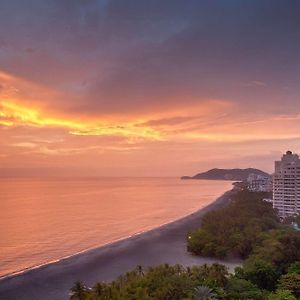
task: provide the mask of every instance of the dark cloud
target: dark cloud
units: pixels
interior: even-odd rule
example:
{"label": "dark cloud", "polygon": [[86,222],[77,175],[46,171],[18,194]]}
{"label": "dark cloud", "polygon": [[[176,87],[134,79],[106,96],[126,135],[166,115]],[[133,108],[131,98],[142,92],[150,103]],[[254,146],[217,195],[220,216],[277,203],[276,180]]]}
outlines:
{"label": "dark cloud", "polygon": [[[2,0],[0,4],[0,65],[8,71],[59,90],[66,94],[64,101],[69,110],[89,113],[100,112],[140,112],[149,108],[166,107],[184,102],[188,105],[208,98],[225,99],[249,106],[263,105],[267,109],[275,109],[269,102],[280,104],[283,100],[295,105],[299,102],[300,55],[300,1],[263,0],[247,1],[231,0],[227,1],[141,0],[82,1],[60,0],[45,1],[31,0],[26,1]],[[255,81],[267,83],[262,90],[260,85],[248,86]]]}

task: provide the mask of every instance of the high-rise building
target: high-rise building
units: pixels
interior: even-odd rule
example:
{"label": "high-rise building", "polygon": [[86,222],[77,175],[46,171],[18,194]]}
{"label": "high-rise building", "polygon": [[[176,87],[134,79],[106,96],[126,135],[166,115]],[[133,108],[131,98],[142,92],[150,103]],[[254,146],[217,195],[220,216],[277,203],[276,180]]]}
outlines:
{"label": "high-rise building", "polygon": [[287,151],[282,157],[280,161],[275,161],[275,172],[273,176],[273,207],[277,209],[280,217],[285,217],[300,213],[300,160],[298,155],[294,154],[290,151]]}

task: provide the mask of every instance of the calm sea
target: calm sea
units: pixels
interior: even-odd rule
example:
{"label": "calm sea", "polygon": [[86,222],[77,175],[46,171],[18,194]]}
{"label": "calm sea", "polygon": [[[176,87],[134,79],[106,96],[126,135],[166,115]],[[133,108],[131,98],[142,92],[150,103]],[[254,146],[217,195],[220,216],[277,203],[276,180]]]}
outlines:
{"label": "calm sea", "polygon": [[231,182],[221,181],[191,181],[172,178],[13,178],[0,178],[0,277],[12,273],[60,259],[64,257],[120,239],[153,228],[181,217],[209,204],[231,187]]}

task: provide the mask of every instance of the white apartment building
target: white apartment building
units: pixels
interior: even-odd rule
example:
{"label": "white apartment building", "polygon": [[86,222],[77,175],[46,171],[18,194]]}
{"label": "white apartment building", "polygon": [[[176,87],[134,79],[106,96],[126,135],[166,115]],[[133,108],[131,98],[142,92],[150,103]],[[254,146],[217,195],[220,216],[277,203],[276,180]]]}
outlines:
{"label": "white apartment building", "polygon": [[300,212],[300,160],[298,155],[294,154],[290,151],[287,151],[282,157],[280,161],[275,161],[275,172],[273,176],[273,207],[277,209],[280,217],[285,217],[296,214]]}
{"label": "white apartment building", "polygon": [[269,176],[264,176],[256,174],[249,174],[248,178],[247,179],[247,187],[249,191],[256,192],[271,192],[273,188],[272,183],[271,177]]}

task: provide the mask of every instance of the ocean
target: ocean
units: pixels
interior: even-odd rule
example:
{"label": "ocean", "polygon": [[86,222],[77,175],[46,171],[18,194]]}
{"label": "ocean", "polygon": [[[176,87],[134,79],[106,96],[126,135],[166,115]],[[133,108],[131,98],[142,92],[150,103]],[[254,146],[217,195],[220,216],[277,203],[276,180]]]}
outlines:
{"label": "ocean", "polygon": [[211,203],[219,196],[232,187],[230,181],[182,180],[175,178],[0,178],[0,278],[45,264],[56,261],[93,248],[149,230],[187,215]]}

